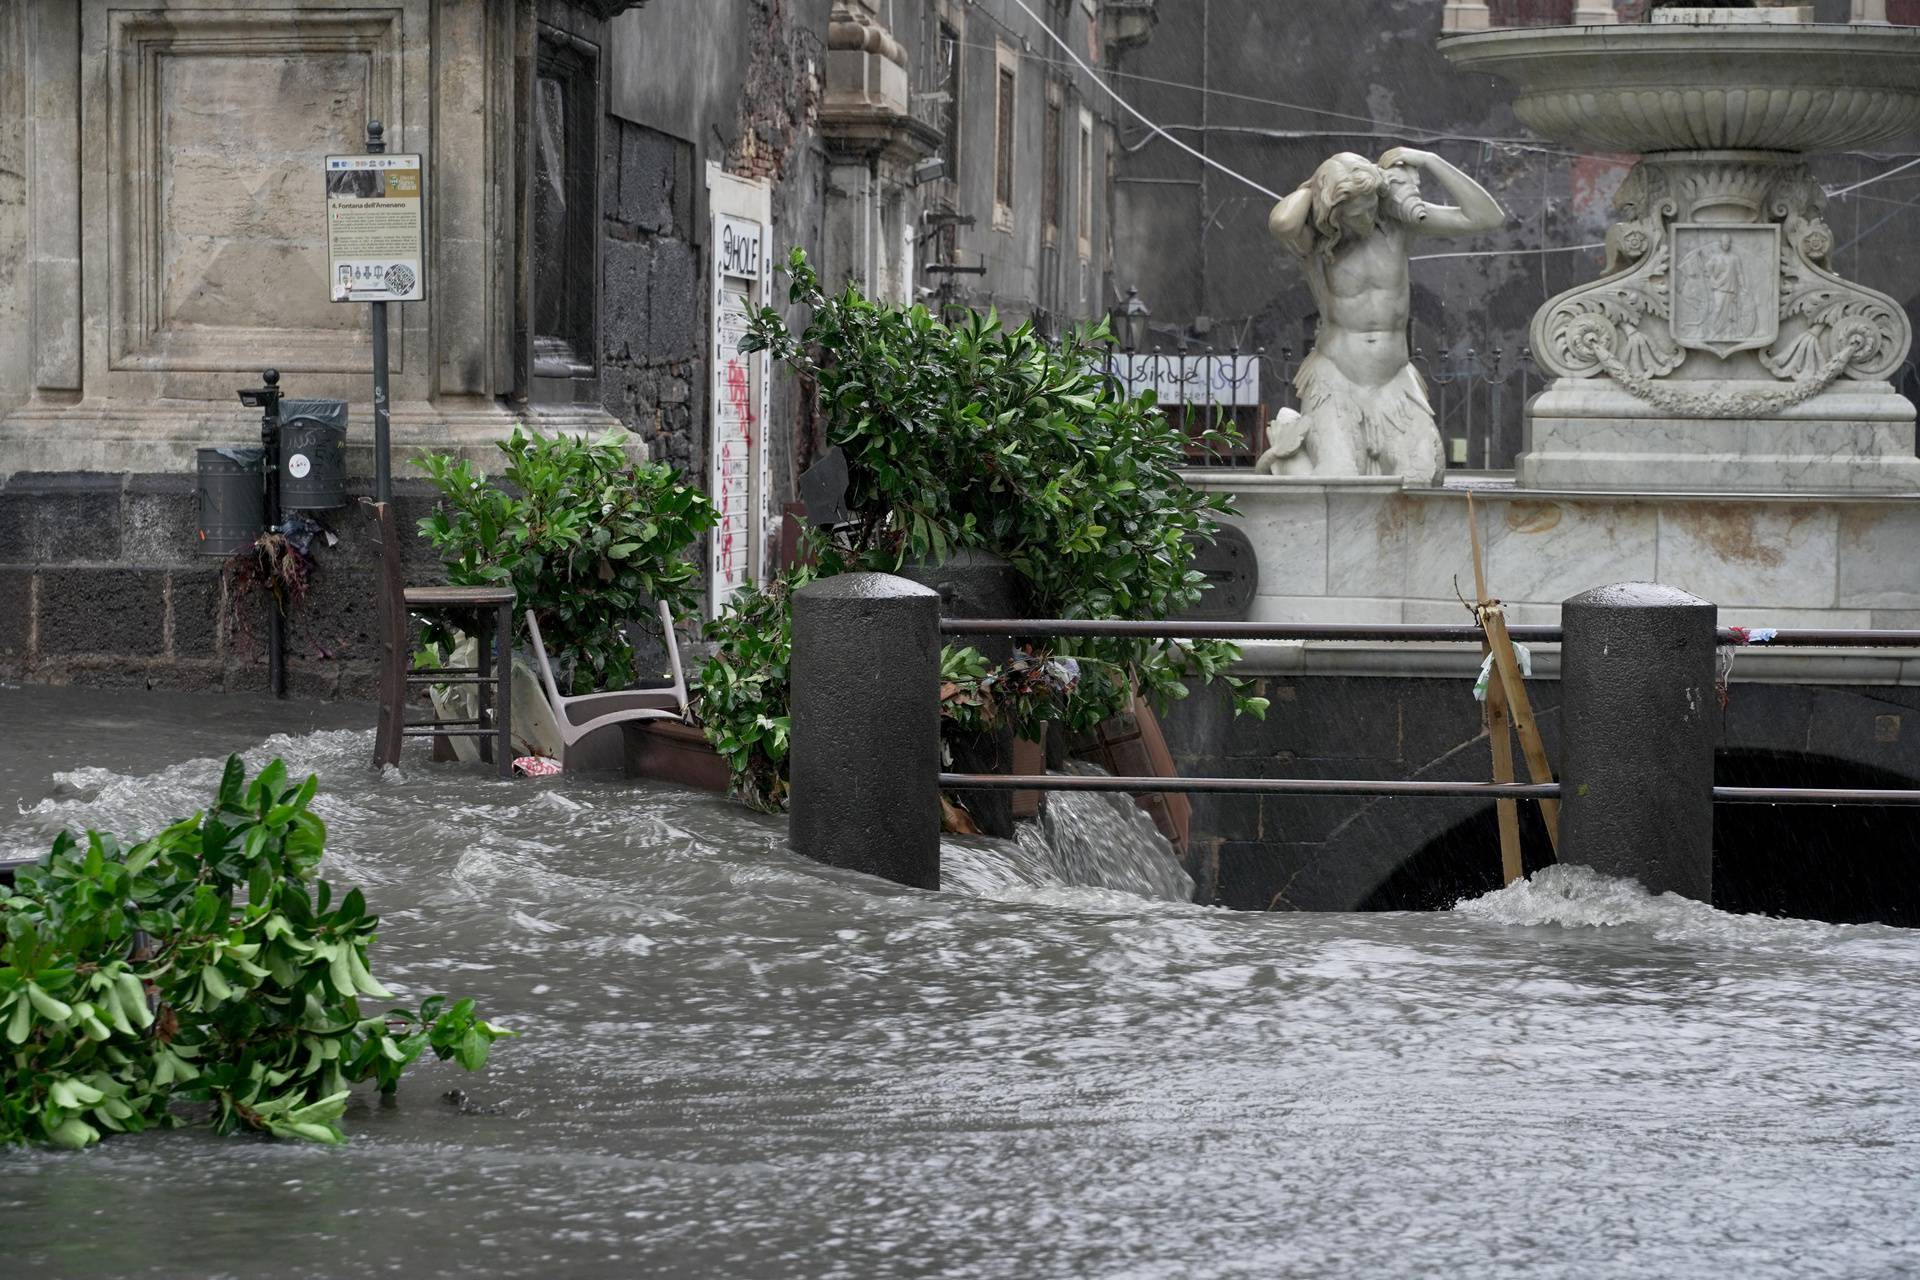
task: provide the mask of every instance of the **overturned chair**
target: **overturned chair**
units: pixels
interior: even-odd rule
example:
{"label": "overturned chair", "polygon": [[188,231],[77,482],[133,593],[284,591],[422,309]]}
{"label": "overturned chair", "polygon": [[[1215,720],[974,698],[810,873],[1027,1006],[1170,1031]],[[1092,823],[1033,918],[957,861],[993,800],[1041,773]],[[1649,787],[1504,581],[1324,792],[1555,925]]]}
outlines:
{"label": "overturned chair", "polygon": [[656,720],[683,721],[689,708],[687,690],[671,611],[664,602],[657,607],[672,681],[666,686],[634,688],[571,696],[560,695],[534,610],[527,610],[525,616],[542,687],[560,734],[564,753],[594,731],[616,724]]}

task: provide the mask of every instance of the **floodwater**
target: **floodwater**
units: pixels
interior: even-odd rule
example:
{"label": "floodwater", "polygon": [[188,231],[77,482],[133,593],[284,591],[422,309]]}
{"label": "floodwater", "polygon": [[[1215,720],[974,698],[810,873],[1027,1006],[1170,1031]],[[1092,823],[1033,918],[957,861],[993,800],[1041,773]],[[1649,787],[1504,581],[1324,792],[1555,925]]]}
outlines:
{"label": "floodwater", "polygon": [[[373,967],[396,990],[468,994],[525,1038],[502,1042],[481,1075],[434,1063],[410,1078],[392,1104],[356,1104],[344,1150],[176,1133],[116,1140],[88,1154],[0,1151],[0,1276],[1354,1277],[1359,1276],[1920,1276],[1920,933],[1732,916],[1566,868],[1439,915],[1237,915],[1165,899],[1179,885],[1084,833],[1109,823],[1118,850],[1128,823],[1084,810],[1069,855],[975,840],[948,848],[949,892],[917,893],[810,865],[785,851],[781,824],[696,793],[577,780],[509,784],[422,762],[373,776],[365,728],[329,728],[261,742],[236,721],[236,744],[320,774],[334,882],[362,884],[385,920]],[[0,858],[38,852],[62,824],[142,831],[199,806],[218,775],[205,716],[123,699],[112,763],[77,767],[59,757],[79,736],[23,736],[27,694],[0,691],[16,757],[0,781],[27,796],[0,814]],[[1122,888],[1059,884],[1062,872]]]}

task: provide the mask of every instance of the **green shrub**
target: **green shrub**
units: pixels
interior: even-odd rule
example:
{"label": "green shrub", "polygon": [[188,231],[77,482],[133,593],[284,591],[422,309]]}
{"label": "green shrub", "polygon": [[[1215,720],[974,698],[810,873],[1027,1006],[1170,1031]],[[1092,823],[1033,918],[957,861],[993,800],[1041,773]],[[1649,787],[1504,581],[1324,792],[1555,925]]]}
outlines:
{"label": "green shrub", "polygon": [[[810,321],[798,335],[770,308],[756,314],[742,348],[768,351],[816,386],[827,441],[847,454],[849,523],[832,533],[807,535],[816,574],[897,570],[908,562],[937,563],[960,549],[982,549],[1008,559],[1023,580],[1036,617],[1163,619],[1197,603],[1205,581],[1191,566],[1195,539],[1210,541],[1228,504],[1183,483],[1188,437],[1146,397],[1130,398],[1102,372],[1113,340],[1104,321],[1049,344],[1028,325],[1009,331],[990,313],[946,324],[923,308],[877,305],[853,287],[828,297],[801,250],[788,263],[791,302],[809,307]],[[947,716],[961,729],[1006,722],[1031,737],[1049,720],[1080,731],[1126,708],[1136,686],[1160,706],[1186,694],[1185,678],[1219,676],[1238,655],[1230,643],[1126,640],[1040,640],[1006,670],[989,670],[972,651],[950,650],[942,660]],[[779,798],[765,779],[784,774],[787,642],[785,589],[744,596],[738,619],[708,629],[720,650],[703,675],[698,712],[745,794],[760,802]],[[1263,714],[1265,701],[1237,696],[1242,710]]]}
{"label": "green shrub", "polygon": [[771,812],[784,808],[787,791],[786,762],[790,721],[791,593],[813,576],[811,569],[800,567],[783,573],[761,590],[750,585],[739,591],[719,617],[706,625],[705,635],[716,647],[698,675],[698,711],[708,740],[728,764],[735,794],[755,808]]}
{"label": "green shrub", "polygon": [[43,863],[17,871],[15,889],[0,888],[0,1143],[41,1142],[81,1149],[103,1135],[178,1123],[174,1102],[210,1103],[210,1124],[221,1133],[249,1131],[333,1143],[345,1141],[338,1123],[353,1085],[371,1080],[388,1093],[426,1048],[477,1071],[495,1039],[510,1034],[476,1017],[471,1000],[427,999],[418,1010],[363,1015],[360,998],[392,999],[370,973],[366,957],[378,924],[355,888],[334,904],[332,887],[314,874],[322,855],[326,828],[309,807],[318,781],[292,785],[278,759],[249,784],[238,757],[229,759],[213,807],[128,847],[104,833],[60,834]]}
{"label": "green shrub", "polygon": [[629,685],[634,682],[633,654],[624,629],[629,622],[646,622],[652,602],[664,601],[681,617],[697,608],[699,566],[686,554],[715,523],[715,510],[706,495],[681,483],[678,473],[666,464],[636,463],[626,454],[627,435],[615,430],[590,441],[567,435],[537,436],[518,426],[499,446],[508,462],[497,484],[462,459],[432,454],[418,460],[441,495],[440,508],[420,521],[419,530],[439,554],[454,585],[511,585],[517,593],[517,632],[524,633],[524,610],[535,609],[557,677],[576,694]]}

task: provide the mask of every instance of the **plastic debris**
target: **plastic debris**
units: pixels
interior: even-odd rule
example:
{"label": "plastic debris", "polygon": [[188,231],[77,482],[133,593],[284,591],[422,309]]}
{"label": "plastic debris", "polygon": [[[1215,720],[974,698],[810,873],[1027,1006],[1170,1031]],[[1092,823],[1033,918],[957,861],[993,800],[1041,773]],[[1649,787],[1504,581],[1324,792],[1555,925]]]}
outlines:
{"label": "plastic debris", "polygon": [[528,777],[547,777],[562,774],[562,766],[558,761],[538,756],[524,756],[516,758],[513,762],[513,768],[516,775]]}
{"label": "plastic debris", "polygon": [[[1495,655],[1489,651],[1485,658],[1473,688],[1473,696],[1477,702],[1485,702],[1489,682],[1495,665]],[[1530,648],[1522,644],[1513,643],[1512,648],[1523,678],[1531,678],[1532,673]]]}

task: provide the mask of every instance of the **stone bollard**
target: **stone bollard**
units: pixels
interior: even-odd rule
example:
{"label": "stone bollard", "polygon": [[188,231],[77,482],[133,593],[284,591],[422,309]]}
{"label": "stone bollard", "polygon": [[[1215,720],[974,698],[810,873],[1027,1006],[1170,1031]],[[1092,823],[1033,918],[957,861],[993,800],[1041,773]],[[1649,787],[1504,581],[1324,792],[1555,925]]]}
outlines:
{"label": "stone bollard", "polygon": [[795,593],[791,663],[790,844],[796,852],[820,862],[931,890],[940,887],[939,595],[933,590],[887,574],[855,573],[813,581]]}
{"label": "stone bollard", "polygon": [[1560,859],[1638,881],[1648,888],[1711,902],[1715,724],[1713,720],[1717,613],[1715,605],[1678,590],[1649,582],[1600,587],[1563,602]]}

